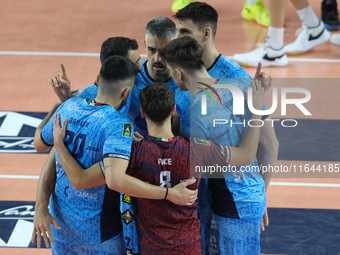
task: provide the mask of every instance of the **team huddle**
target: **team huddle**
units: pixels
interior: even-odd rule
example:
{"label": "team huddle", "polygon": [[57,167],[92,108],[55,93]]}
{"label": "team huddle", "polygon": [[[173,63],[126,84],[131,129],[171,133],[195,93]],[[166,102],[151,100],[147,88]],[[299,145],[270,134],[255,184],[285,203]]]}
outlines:
{"label": "team huddle", "polygon": [[[37,246],[40,247],[42,235],[47,247],[50,239],[53,254],[212,254],[260,254],[260,233],[268,223],[266,207],[266,190],[270,181],[270,176],[261,174],[258,165],[275,164],[277,156],[278,144],[273,127],[267,121],[262,127],[237,125],[231,127],[225,125],[211,126],[213,119],[229,118],[239,123],[251,120],[259,120],[270,117],[252,114],[245,101],[245,114],[234,116],[232,92],[219,86],[225,84],[236,86],[251,95],[254,109],[266,109],[262,98],[271,78],[260,71],[260,64],[253,79],[241,67],[218,52],[214,43],[217,26],[218,15],[214,8],[205,3],[195,2],[178,11],[175,16],[176,25],[170,18],[160,17],[152,19],[146,26],[145,45],[147,60],[141,62],[136,40],[124,37],[111,37],[103,42],[100,53],[101,69],[95,83],[76,93],[71,90],[65,67],[61,65],[62,73],[49,80],[60,100],[52,109],[36,130],[34,144],[37,151],[45,151],[52,147],[39,179],[32,242],[37,236]],[[195,166],[212,166],[236,166],[237,172],[210,174],[194,171]],[[214,97],[206,97],[211,91],[217,94],[220,104],[216,104]],[[242,173],[240,166],[250,165],[252,171]],[[201,113],[203,104],[209,105],[208,114]]]}

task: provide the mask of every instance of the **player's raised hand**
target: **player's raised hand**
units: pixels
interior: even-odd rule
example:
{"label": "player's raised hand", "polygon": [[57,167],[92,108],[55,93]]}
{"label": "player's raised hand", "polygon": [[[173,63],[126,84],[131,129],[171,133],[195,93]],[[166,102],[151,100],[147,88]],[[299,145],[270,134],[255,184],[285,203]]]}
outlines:
{"label": "player's raised hand", "polygon": [[261,82],[261,86],[263,87],[265,92],[270,88],[271,84],[271,78],[269,74],[262,72],[261,71],[262,65],[260,61],[258,64],[254,78],[254,80],[259,80]]}
{"label": "player's raised hand", "polygon": [[59,74],[49,80],[49,81],[52,86],[54,91],[59,98],[61,102],[65,102],[68,99],[72,97],[71,86],[70,81],[66,72],[66,69],[63,63],[61,63],[62,74]]}
{"label": "player's raised hand", "polygon": [[252,86],[252,102],[255,109],[260,110],[263,108],[264,102],[264,89],[262,85],[261,87],[261,82],[257,79],[253,79]]}
{"label": "player's raised hand", "polygon": [[54,242],[50,226],[52,224],[57,229],[61,229],[60,227],[55,220],[50,214],[47,209],[45,210],[37,210],[35,211],[35,215],[33,220],[34,226],[32,234],[31,242],[34,243],[35,241],[35,236],[37,236],[37,248],[41,248],[41,236],[43,236],[44,241],[47,248],[49,247],[49,239],[52,245]]}
{"label": "player's raised hand", "polygon": [[172,202],[178,205],[191,205],[196,201],[198,193],[198,189],[192,190],[187,188],[187,186],[189,186],[195,183],[196,179],[195,180],[194,178],[187,181],[178,184],[172,188],[169,189],[167,199]]}
{"label": "player's raised hand", "polygon": [[63,127],[61,127],[60,122],[60,115],[58,112],[55,116],[53,129],[54,145],[57,147],[60,143],[64,143],[64,139],[66,134],[67,123],[67,119],[64,119],[63,123]]}

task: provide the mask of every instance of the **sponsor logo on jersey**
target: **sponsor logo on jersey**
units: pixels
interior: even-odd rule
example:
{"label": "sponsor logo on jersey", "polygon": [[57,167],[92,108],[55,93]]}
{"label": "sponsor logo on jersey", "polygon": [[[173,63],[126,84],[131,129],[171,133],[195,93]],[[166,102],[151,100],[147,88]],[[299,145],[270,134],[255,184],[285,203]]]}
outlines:
{"label": "sponsor logo on jersey", "polygon": [[132,222],[134,221],[134,215],[129,211],[131,210],[126,210],[126,211],[122,213],[122,218],[126,225],[128,225]]}
{"label": "sponsor logo on jersey", "polygon": [[123,128],[123,136],[127,137],[131,137],[132,131],[132,127],[130,123],[124,123]]}
{"label": "sponsor logo on jersey", "polygon": [[210,141],[205,139],[197,138],[195,136],[194,141],[196,144],[200,144],[210,146]]}
{"label": "sponsor logo on jersey", "polygon": [[[204,91],[210,96],[213,101],[215,105],[217,105],[216,101],[213,95],[208,89],[210,89],[217,97],[222,107],[222,102],[220,97],[216,90],[211,86],[207,84],[200,82],[196,82],[198,83],[207,87],[208,88],[198,88]],[[216,83],[218,81],[217,79]]]}
{"label": "sponsor logo on jersey", "polygon": [[0,153],[37,153],[35,149],[33,144],[34,140],[34,136],[35,130],[38,126],[47,113],[33,113],[25,112],[27,113],[4,111],[0,111]]}
{"label": "sponsor logo on jersey", "polygon": [[[99,198],[98,194],[95,192],[93,193],[86,190],[75,190],[72,186],[68,185],[64,188],[64,196],[68,198],[71,198],[76,197],[81,199],[94,200],[98,200]],[[58,195],[57,193],[56,195]]]}
{"label": "sponsor logo on jersey", "polygon": [[123,202],[130,204],[131,204],[131,197],[127,195],[123,194]]}

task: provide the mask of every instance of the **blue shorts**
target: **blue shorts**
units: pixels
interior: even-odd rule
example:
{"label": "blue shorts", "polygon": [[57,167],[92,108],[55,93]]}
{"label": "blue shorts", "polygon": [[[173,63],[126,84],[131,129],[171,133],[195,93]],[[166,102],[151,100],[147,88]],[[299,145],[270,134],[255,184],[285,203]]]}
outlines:
{"label": "blue shorts", "polygon": [[266,206],[266,200],[261,204],[259,204],[252,209],[257,209],[257,213],[252,217],[246,217],[241,219],[227,218],[219,216],[213,213],[210,231],[209,254],[232,255],[243,255],[247,254],[256,255],[260,255],[260,242],[261,224],[263,216]]}
{"label": "blue shorts", "polygon": [[202,255],[207,255],[209,254],[208,249],[209,251],[210,235],[210,225],[212,217],[211,202],[210,192],[208,188],[207,182],[207,178],[206,177],[202,177],[198,190],[198,205],[197,209],[198,215],[200,221],[200,225],[201,245]]}
{"label": "blue shorts", "polygon": [[78,254],[87,255],[126,255],[127,251],[126,250],[122,232],[120,234],[100,244],[92,246],[77,246],[70,244],[60,243],[55,241],[53,245],[51,245],[53,255],[80,255]]}

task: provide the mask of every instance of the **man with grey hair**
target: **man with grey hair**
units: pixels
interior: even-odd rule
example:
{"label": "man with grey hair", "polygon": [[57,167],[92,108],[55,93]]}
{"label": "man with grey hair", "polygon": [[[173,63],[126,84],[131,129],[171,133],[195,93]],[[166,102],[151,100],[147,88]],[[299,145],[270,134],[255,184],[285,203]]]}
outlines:
{"label": "man with grey hair", "polygon": [[171,78],[170,73],[164,60],[159,55],[159,50],[165,46],[169,42],[177,37],[176,25],[172,20],[166,17],[158,17],[153,19],[147,24],[146,29],[145,43],[147,59],[141,63],[142,68],[137,77],[136,82],[131,92],[131,104],[129,114],[129,118],[134,122],[135,130],[143,136],[147,135],[147,130],[146,121],[141,117],[140,108],[139,94],[145,87],[154,82],[163,82],[171,88],[175,95],[176,109],[180,117],[189,107],[189,94],[185,91],[180,91],[173,79]]}
{"label": "man with grey hair", "polygon": [[147,56],[146,66],[151,78],[155,80],[155,81],[164,82],[168,80],[170,76],[169,71],[164,60],[159,57],[158,50],[166,45],[169,41],[177,37],[176,27],[173,21],[166,17],[158,17],[153,19],[147,24],[146,29],[145,44]]}

